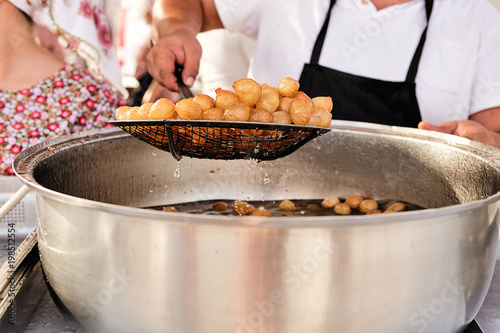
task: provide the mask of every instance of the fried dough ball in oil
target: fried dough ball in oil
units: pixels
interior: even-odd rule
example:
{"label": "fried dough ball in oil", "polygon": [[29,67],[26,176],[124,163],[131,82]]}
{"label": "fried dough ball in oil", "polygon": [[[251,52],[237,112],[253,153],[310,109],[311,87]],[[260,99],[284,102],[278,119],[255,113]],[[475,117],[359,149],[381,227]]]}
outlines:
{"label": "fried dough ball in oil", "polygon": [[168,212],[178,212],[178,211],[175,207],[171,206],[165,206],[164,208],[163,206],[163,211]]}
{"label": "fried dough ball in oil", "polygon": [[221,202],[217,202],[212,205],[212,209],[216,211],[223,211],[227,210],[229,205],[225,202],[219,201]]}
{"label": "fried dough ball in oil", "polygon": [[346,203],[339,203],[334,207],[334,211],[336,214],[343,215],[350,215],[351,213],[351,207]]}
{"label": "fried dough ball in oil", "polygon": [[310,104],[306,101],[299,99],[294,98],[294,99],[290,107],[290,111],[289,111],[291,119],[294,124],[301,125],[307,125],[313,111],[312,103]]}
{"label": "fried dough ball in oil", "polygon": [[251,107],[244,103],[236,103],[225,111],[223,116],[223,120],[230,121],[248,121],[250,117],[250,115]]}
{"label": "fried dough ball in oil", "polygon": [[281,210],[285,211],[292,212],[296,210],[295,204],[291,201],[289,200],[283,200],[280,204],[279,206]]}
{"label": "fried dough ball in oil", "polygon": [[117,108],[115,112],[115,116],[116,120],[125,120],[125,116],[128,111],[129,111],[131,107],[127,106],[122,106],[118,108]]}
{"label": "fried dough ball in oil", "polygon": [[401,212],[406,210],[406,205],[402,203],[395,203],[386,209],[389,210],[390,210],[394,212]]}
{"label": "fried dough ball in oil", "polygon": [[232,86],[236,94],[239,98],[241,102],[246,104],[251,107],[255,105],[259,100],[261,96],[262,90],[260,84],[254,80],[249,78],[246,78],[235,81]]}
{"label": "fried dough ball in oil", "polygon": [[222,109],[218,108],[211,108],[204,111],[203,118],[205,120],[210,120],[219,121],[223,120],[224,111]]}
{"label": "fried dough ball in oil", "polygon": [[292,104],[293,100],[293,98],[289,97],[283,97],[282,99],[281,97],[277,110],[280,111],[284,111],[289,112],[291,104]]}
{"label": "fried dough ball in oil", "polygon": [[251,122],[272,123],[274,118],[272,113],[267,110],[263,109],[253,109],[252,111],[251,109],[249,121]]}
{"label": "fried dough ball in oil", "polygon": [[193,98],[183,99],[176,103],[175,110],[182,119],[191,120],[198,120],[203,119],[203,109],[199,104],[195,102]]}
{"label": "fried dough ball in oil", "polygon": [[333,108],[333,102],[331,97],[327,96],[322,96],[318,97],[312,98],[312,101],[314,105],[314,107],[320,106],[325,108],[328,112],[331,112]]}
{"label": "fried dough ball in oil", "polygon": [[255,207],[244,201],[235,201],[232,205],[233,211],[235,214],[240,215],[249,215],[255,211]]}
{"label": "fried dough ball in oil", "polygon": [[254,216],[271,217],[271,215],[270,211],[269,211],[262,206],[253,211],[253,212],[249,215]]}
{"label": "fried dough ball in oil", "polygon": [[351,207],[353,209],[354,209],[358,208],[362,201],[364,201],[364,199],[362,196],[358,195],[350,195],[345,201],[345,203]]}
{"label": "fried dough ball in oil", "polygon": [[156,101],[153,104],[148,115],[148,118],[154,120],[154,119],[158,120],[169,119],[173,118],[173,117],[175,113],[175,104],[171,101],[165,98],[161,98]]}
{"label": "fried dough ball in oil", "polygon": [[273,113],[273,123],[282,124],[291,124],[292,122],[291,118],[289,113],[285,111],[277,111]]}
{"label": "fried dough ball in oil", "polygon": [[265,109],[270,112],[272,112],[276,111],[278,107],[280,102],[280,98],[279,95],[273,92],[269,92],[262,94],[260,99],[258,100],[256,104],[256,108],[260,108]]}
{"label": "fried dough ball in oil", "polygon": [[299,82],[294,79],[290,77],[285,77],[279,81],[278,88],[280,95],[284,97],[294,97],[297,92],[298,92],[299,88]]}
{"label": "fried dough ball in oil", "polygon": [[378,205],[376,201],[369,199],[365,200],[364,200],[360,203],[358,208],[360,212],[364,213],[368,213],[374,210],[378,209]]}
{"label": "fried dough ball in oil", "polygon": [[222,88],[218,88],[215,90],[216,94],[215,103],[215,107],[219,108],[225,111],[226,110],[235,104],[240,102],[240,100],[238,96],[233,92],[228,90],[220,89]]}
{"label": "fried dough ball in oil", "polygon": [[326,197],[321,204],[322,207],[327,208],[332,208],[336,206],[336,205],[340,203],[340,201],[338,197],[333,195],[329,195],[331,196]]}
{"label": "fried dough ball in oil", "polygon": [[382,213],[379,209],[375,209],[375,210],[370,211],[366,213],[367,215],[382,214]]}
{"label": "fried dough ball in oil", "polygon": [[204,111],[211,108],[214,108],[215,104],[215,100],[210,96],[205,94],[196,94],[194,98],[194,101],[200,105]]}

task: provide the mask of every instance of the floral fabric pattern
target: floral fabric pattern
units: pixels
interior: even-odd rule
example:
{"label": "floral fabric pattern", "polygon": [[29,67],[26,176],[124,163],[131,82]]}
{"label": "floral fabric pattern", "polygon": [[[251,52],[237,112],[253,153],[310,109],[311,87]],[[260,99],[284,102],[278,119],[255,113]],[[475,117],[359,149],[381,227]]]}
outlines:
{"label": "floral fabric pattern", "polygon": [[33,87],[16,91],[0,90],[0,175],[13,175],[12,162],[16,155],[28,146],[39,143],[47,139],[90,129],[96,127],[109,127],[108,121],[113,119],[115,109],[119,106],[124,105],[120,95],[106,82],[97,79],[81,66],[66,65],[50,77],[38,83]]}

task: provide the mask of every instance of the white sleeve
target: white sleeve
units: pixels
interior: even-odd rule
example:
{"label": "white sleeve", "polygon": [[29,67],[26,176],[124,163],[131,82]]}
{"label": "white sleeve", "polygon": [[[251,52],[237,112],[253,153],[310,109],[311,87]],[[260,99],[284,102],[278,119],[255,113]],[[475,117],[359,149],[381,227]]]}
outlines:
{"label": "white sleeve", "polygon": [[256,38],[258,33],[260,20],[260,14],[263,10],[264,2],[263,0],[214,0],[220,18],[225,28],[233,32],[240,32],[252,38]]}
{"label": "white sleeve", "polygon": [[470,115],[480,111],[495,107],[500,107],[500,13],[491,5],[491,11],[487,15],[483,16],[483,20],[480,24],[482,25],[482,34],[480,37],[480,41],[476,66],[476,70],[472,90],[472,97],[471,102]]}

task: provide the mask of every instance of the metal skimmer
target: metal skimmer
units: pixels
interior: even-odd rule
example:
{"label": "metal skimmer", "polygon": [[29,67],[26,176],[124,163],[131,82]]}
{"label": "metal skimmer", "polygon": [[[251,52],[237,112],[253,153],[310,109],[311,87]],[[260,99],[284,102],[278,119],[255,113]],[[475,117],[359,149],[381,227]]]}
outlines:
{"label": "metal skimmer", "polygon": [[119,127],[139,139],[162,150],[170,152],[178,161],[183,156],[207,159],[221,159],[225,160],[240,159],[273,160],[290,154],[314,138],[329,131],[329,128],[248,122],[207,121],[187,120],[126,120],[124,121],[109,121],[115,126]]}

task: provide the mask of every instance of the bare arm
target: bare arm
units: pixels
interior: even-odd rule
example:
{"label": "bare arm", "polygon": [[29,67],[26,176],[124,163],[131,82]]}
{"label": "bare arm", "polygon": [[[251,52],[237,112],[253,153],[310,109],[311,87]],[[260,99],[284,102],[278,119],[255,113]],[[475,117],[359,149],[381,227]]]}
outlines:
{"label": "bare arm", "polygon": [[452,121],[443,123],[439,125],[435,126],[426,122],[421,122],[418,127],[421,129],[437,131],[439,132],[456,135],[487,144],[495,147],[500,148],[500,107],[496,107],[490,109],[484,110],[471,115],[468,120],[460,121]]}
{"label": "bare arm", "polygon": [[158,82],[173,91],[177,91],[178,87],[174,72],[176,63],[184,66],[183,75],[183,82],[191,87],[198,72],[201,55],[201,47],[195,36],[200,32],[223,27],[215,6],[214,0],[156,0],[153,9],[153,38],[157,43],[150,51],[147,57],[149,72]]}

